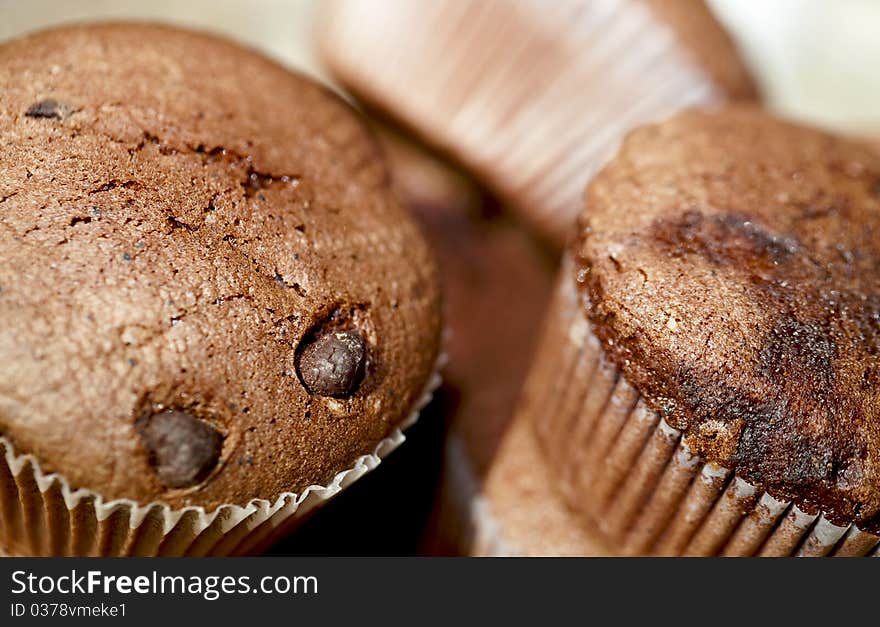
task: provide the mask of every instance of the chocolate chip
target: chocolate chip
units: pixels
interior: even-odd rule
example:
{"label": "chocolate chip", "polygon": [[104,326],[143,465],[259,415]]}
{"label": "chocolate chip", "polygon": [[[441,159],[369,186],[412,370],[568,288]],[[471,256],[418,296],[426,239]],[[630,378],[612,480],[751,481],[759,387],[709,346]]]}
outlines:
{"label": "chocolate chip", "polygon": [[45,99],[34,104],[25,112],[25,116],[35,118],[62,119],[65,108],[61,103],[53,99]]}
{"label": "chocolate chip", "polygon": [[150,461],[163,485],[173,488],[180,488],[198,484],[208,476],[217,463],[221,452],[223,438],[217,430],[207,423],[183,411],[169,410],[164,412],[145,417],[139,421],[138,432],[150,454]]}
{"label": "chocolate chip", "polygon": [[366,357],[365,340],[356,330],[330,332],[321,336],[303,347],[298,356],[296,365],[299,378],[310,393],[323,396],[344,397],[352,395],[363,379],[365,373]]}

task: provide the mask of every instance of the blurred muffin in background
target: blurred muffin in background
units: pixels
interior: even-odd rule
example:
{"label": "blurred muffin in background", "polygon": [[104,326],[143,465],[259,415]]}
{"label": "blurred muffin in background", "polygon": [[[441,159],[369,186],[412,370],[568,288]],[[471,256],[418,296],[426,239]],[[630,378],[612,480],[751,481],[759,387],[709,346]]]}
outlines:
{"label": "blurred muffin in background", "polygon": [[666,116],[683,107],[755,98],[756,90],[729,37],[700,0],[570,0],[548,3],[537,0],[439,0],[423,4],[396,0],[337,0],[323,4],[319,22],[319,43],[329,71],[355,95],[403,122],[434,146],[460,161],[543,235],[560,245],[579,210],[583,189],[594,171],[609,157],[625,131],[639,124]]}
{"label": "blurred muffin in background", "polygon": [[484,484],[513,413],[552,286],[556,265],[552,255],[506,212],[496,200],[484,192],[472,179],[416,141],[387,126],[378,126],[377,135],[389,160],[393,186],[420,223],[437,258],[444,297],[444,317],[449,331],[446,343],[448,362],[444,370],[444,384],[437,396],[447,413],[448,431],[440,494],[434,523],[426,535],[425,550],[432,553],[479,554],[488,541],[483,530]]}

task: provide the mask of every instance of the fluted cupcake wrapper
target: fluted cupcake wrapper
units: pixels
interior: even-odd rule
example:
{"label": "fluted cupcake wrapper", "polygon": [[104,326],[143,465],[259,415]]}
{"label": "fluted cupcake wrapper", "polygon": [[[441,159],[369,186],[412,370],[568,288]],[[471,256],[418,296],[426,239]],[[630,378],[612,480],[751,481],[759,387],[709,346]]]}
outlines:
{"label": "fluted cupcake wrapper", "polygon": [[670,426],[620,374],[615,366],[607,360],[583,313],[584,307],[577,292],[571,260],[566,258],[534,365],[527,381],[521,410],[531,422],[563,498],[586,522],[598,530],[615,551],[623,554],[765,556],[877,555],[880,537],[851,526],[834,525],[820,513],[805,513],[795,504],[774,498],[727,469],[704,461],[689,449],[680,431]]}
{"label": "fluted cupcake wrapper", "polygon": [[642,3],[630,0],[596,0],[554,3],[533,0],[498,2],[467,0],[420,2],[378,0],[337,0],[324,6],[319,37],[325,59],[336,77],[359,96],[392,113],[435,145],[462,161],[545,235],[561,243],[579,210],[584,187],[594,173],[615,150],[624,133],[638,125],[664,118],[681,108],[718,103],[726,98],[703,68],[677,38],[671,28]]}
{"label": "fluted cupcake wrapper", "polygon": [[86,489],[74,489],[62,475],[42,471],[38,460],[31,455],[17,453],[8,439],[0,435],[0,554],[38,556],[223,556],[257,553],[301,523],[311,512],[372,470],[405,440],[404,430],[416,422],[420,411],[430,400],[440,381],[439,371],[445,357],[441,356],[424,392],[408,417],[385,438],[378,442],[372,453],[358,457],[352,467],[338,473],[327,485],[311,485],[300,494],[282,493],[274,501],[254,499],[244,505],[229,503],[210,511],[200,507],[173,508],[161,501],[143,505],[127,499],[105,500],[99,493]]}
{"label": "fluted cupcake wrapper", "polygon": [[531,424],[520,416],[510,424],[485,476],[479,478],[474,474],[468,447],[458,434],[452,432],[447,442],[441,504],[442,530],[460,554],[495,557],[502,556],[606,556],[610,554],[607,547],[593,530],[587,529],[576,515],[567,509],[552,484],[551,475],[536,442]]}

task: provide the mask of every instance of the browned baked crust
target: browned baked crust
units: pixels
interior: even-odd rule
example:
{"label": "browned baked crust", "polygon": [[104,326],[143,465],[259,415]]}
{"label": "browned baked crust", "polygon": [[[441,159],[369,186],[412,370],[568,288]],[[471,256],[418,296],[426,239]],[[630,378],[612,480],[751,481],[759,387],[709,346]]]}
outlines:
{"label": "browned baked crust", "polygon": [[[256,53],[211,36],[143,23],[62,27],[0,46],[0,411],[0,431],[22,452],[33,453],[47,471],[59,471],[76,487],[92,488],[108,498],[161,499],[173,505],[239,503],[324,483],[369,451],[411,412],[435,365],[440,327],[436,273],[426,245],[389,190],[385,166],[365,128],[339,99],[309,80],[289,72]],[[183,411],[219,431],[224,438],[219,462],[204,483],[181,490],[163,486],[151,459],[177,430],[164,430],[149,451],[135,423],[168,409]],[[366,345],[366,366],[324,395],[308,392],[297,370],[297,348],[304,338],[353,328]],[[343,355],[334,365],[364,366]]]}
{"label": "browned baked crust", "polygon": [[575,249],[590,319],[605,349],[626,377],[674,427],[685,430],[688,445],[707,459],[732,468],[743,478],[807,509],[820,508],[833,523],[857,522],[866,531],[880,530],[880,230],[880,158],[864,146],[783,121],[755,108],[741,107],[714,113],[688,112],[662,124],[643,128],[629,135],[618,155],[590,184]]}

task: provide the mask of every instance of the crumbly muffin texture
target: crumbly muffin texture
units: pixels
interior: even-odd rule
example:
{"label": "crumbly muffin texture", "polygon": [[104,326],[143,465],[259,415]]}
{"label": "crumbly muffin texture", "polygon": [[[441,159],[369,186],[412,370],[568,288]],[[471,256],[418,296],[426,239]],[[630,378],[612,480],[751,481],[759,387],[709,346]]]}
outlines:
{"label": "crumbly muffin texture", "polygon": [[590,184],[574,250],[579,262],[577,272],[593,328],[622,374],[672,426],[684,430],[688,445],[708,460],[725,466],[779,498],[792,499],[808,511],[821,509],[833,523],[857,522],[863,530],[880,531],[880,157],[865,146],[780,120],[753,107],[735,107],[717,112],[689,112],[629,134],[619,154]]}
{"label": "crumbly muffin texture", "polygon": [[0,45],[0,431],[20,453],[33,453],[45,471],[61,473],[73,487],[90,488],[105,497],[215,507],[325,483],[376,445],[413,410],[435,367],[439,341],[439,298],[434,263],[415,225],[392,198],[382,157],[357,117],[333,94],[254,52],[211,36],[151,24],[67,26]]}

